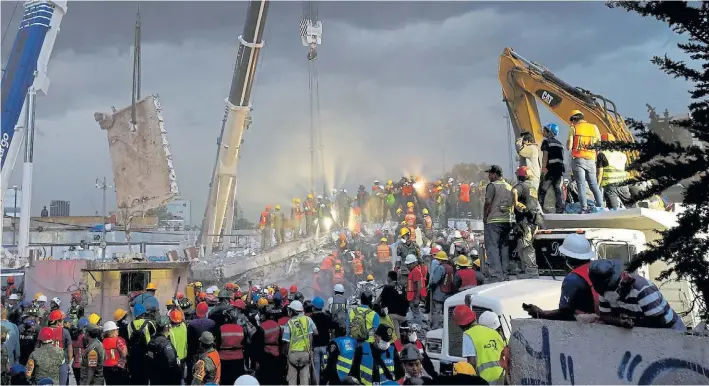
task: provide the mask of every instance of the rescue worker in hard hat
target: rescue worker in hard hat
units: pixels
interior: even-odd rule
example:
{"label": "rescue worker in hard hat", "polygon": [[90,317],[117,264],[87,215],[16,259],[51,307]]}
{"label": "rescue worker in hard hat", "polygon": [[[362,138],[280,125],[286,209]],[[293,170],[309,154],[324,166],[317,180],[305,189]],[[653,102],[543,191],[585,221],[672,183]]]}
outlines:
{"label": "rescue worker in hard hat", "polygon": [[285,219],[284,214],[281,210],[281,206],[276,204],[275,208],[275,212],[273,215],[273,225],[275,236],[276,241],[276,245],[280,245],[285,241],[284,238],[285,232],[284,225]]}
{"label": "rescue worker in hard hat", "polygon": [[380,322],[379,315],[372,309],[373,295],[371,291],[365,291],[360,294],[360,304],[355,308],[349,309],[348,326],[349,335],[356,339],[358,342],[367,341],[371,343],[374,341],[374,333]]}
{"label": "rescue worker in hard hat", "polygon": [[219,303],[209,314],[209,318],[215,322],[216,329],[215,340],[215,345],[218,351],[222,365],[223,364],[221,376],[222,381],[228,384],[232,384],[241,375],[245,373],[244,352],[244,348],[249,336],[253,335],[257,329],[253,326],[240,311],[246,310],[246,305],[244,301],[240,299],[234,300],[234,307],[230,303],[233,294],[225,289],[219,293]]}
{"label": "rescue worker in hard hat", "polygon": [[[626,170],[628,158],[626,154],[620,151],[614,150],[603,150],[598,153],[596,166],[597,172],[597,179],[600,183],[605,201],[610,209],[618,209],[632,204],[632,195],[627,185],[619,186],[628,180],[629,176]],[[615,142],[615,137],[610,133],[605,133],[601,136],[601,140],[605,142]]]}
{"label": "rescue worker in hard hat", "polygon": [[184,313],[181,309],[177,308],[170,311],[168,314],[171,324],[169,335],[170,342],[175,349],[180,363],[181,374],[184,374],[186,366],[187,354],[187,327],[185,323]]}
{"label": "rescue worker in hard hat", "polygon": [[149,298],[153,298],[157,303],[157,299],[155,296],[157,288],[154,282],[149,282],[146,287],[144,292],[138,295],[129,303],[131,307],[135,307],[138,303],[148,308],[145,303]]}
{"label": "rescue worker in hard hat", "polygon": [[584,114],[578,110],[573,110],[569,119],[569,137],[567,143],[567,148],[571,153],[571,167],[578,186],[580,204],[583,213],[589,213],[586,193],[587,183],[594,197],[596,207],[603,208],[603,197],[598,184],[596,167],[597,159],[597,151],[590,148],[601,140],[600,132],[597,126],[584,120]]}
{"label": "rescue worker in hard hat", "polygon": [[131,384],[147,384],[149,381],[149,370],[146,363],[147,347],[150,341],[151,336],[155,335],[157,329],[153,321],[146,319],[146,308],[141,304],[137,304],[134,308],[133,315],[135,319],[129,324],[128,329],[129,340],[128,341],[129,357],[128,368],[131,375]]}
{"label": "rescue worker in hard hat", "polygon": [[423,316],[420,308],[423,300],[427,297],[428,293],[427,294],[426,276],[421,265],[420,265],[417,256],[410,254],[405,258],[404,263],[409,272],[406,287],[407,299],[409,302],[409,308],[412,314],[412,321],[419,325],[423,323]]}
{"label": "rescue worker in hard hat", "polygon": [[462,355],[475,369],[478,375],[490,383],[498,383],[504,376],[504,370],[500,364],[500,362],[505,344],[503,339],[497,331],[476,323],[476,314],[471,308],[465,305],[459,305],[454,308],[453,315],[453,320],[464,331],[462,339]]}
{"label": "rescue worker in hard hat", "polygon": [[198,360],[194,363],[194,370],[192,376],[192,385],[206,385],[207,383],[220,384],[221,378],[221,372],[222,368],[220,358],[218,353],[214,347],[215,342],[212,333],[208,331],[204,331],[199,338],[199,350],[200,352]]}
{"label": "rescue worker in hard hat", "polygon": [[465,255],[469,254],[469,246],[461,231],[455,229],[453,236],[454,239],[451,243],[448,253],[452,259],[460,255]]}
{"label": "rescue worker in hard hat", "polygon": [[510,359],[509,338],[504,336],[499,316],[495,313],[491,311],[485,311],[478,317],[478,323],[483,326],[487,327],[498,332],[505,342],[505,346],[502,352],[500,364],[505,372],[506,376],[505,380],[506,384],[510,384],[509,373]]}
{"label": "rescue worker in hard hat", "polygon": [[258,329],[260,330],[254,336],[254,341],[261,340],[261,347],[255,345],[253,352],[252,357],[256,362],[256,376],[260,383],[265,385],[276,384],[282,384],[283,375],[282,373],[285,368],[285,364],[282,360],[282,355],[279,348],[279,343],[281,335],[281,329],[277,321],[281,314],[280,309],[276,310],[268,306],[263,309],[262,314],[263,318]]}
{"label": "rescue worker in hard hat", "polygon": [[357,341],[346,334],[346,330],[343,326],[335,325],[333,329],[334,338],[329,343],[325,360],[326,364],[323,373],[322,380],[322,384],[341,384],[347,376],[348,377],[352,366],[352,362],[357,345]]}
{"label": "rescue worker in hard hat", "polygon": [[349,374],[359,380],[363,385],[381,384],[387,381],[396,381],[404,376],[404,371],[397,352],[390,342],[392,335],[393,329],[384,325],[379,325],[374,334],[373,342],[363,342],[356,347]]}
{"label": "rescue worker in hard hat", "polygon": [[559,133],[558,125],[553,123],[549,123],[543,126],[544,139],[542,143],[541,148],[543,154],[542,169],[542,181],[539,190],[539,204],[545,209],[545,199],[547,191],[551,188],[554,190],[556,213],[563,213],[565,206],[565,199],[562,193],[562,183],[563,175],[566,170],[564,162],[564,149],[563,144],[555,138]]}
{"label": "rescue worker in hard hat", "polygon": [[52,336],[53,344],[63,350],[65,356],[65,360],[60,369],[60,384],[68,384],[70,364],[73,360],[73,352],[71,336],[68,329],[63,327],[63,322],[64,316],[63,312],[58,309],[55,309],[49,313],[48,326],[52,332]]}
{"label": "rescue worker in hard hat", "polygon": [[85,330],[85,335],[88,339],[81,362],[80,379],[79,385],[104,385],[104,378],[103,369],[106,356],[105,350],[100,340],[100,336],[102,332],[102,328],[94,324],[88,324]]}
{"label": "rescue worker in hard hat", "polygon": [[264,211],[260,213],[259,223],[259,227],[261,235],[261,250],[263,251],[271,247],[272,229],[272,219],[271,208],[270,206],[266,206]]}
{"label": "rescue worker in hard hat", "polygon": [[533,304],[523,304],[523,309],[533,318],[556,320],[574,320],[577,314],[597,314],[599,295],[594,289],[589,276],[590,261],[596,259],[596,254],[589,241],[581,234],[571,234],[565,237],[564,241],[558,250],[561,255],[565,257],[565,262],[570,271],[564,278],[562,283],[558,309],[545,311]]}
{"label": "rescue worker in hard hat", "polygon": [[404,372],[405,377],[401,384],[406,385],[412,385],[431,384],[433,380],[430,376],[424,375],[424,369],[422,363],[423,356],[416,346],[412,344],[405,344],[399,355]]}
{"label": "rescue worker in hard hat", "polygon": [[51,378],[54,384],[60,384],[61,367],[65,362],[65,355],[62,349],[54,345],[53,334],[52,330],[48,327],[43,327],[39,333],[38,338],[39,345],[29,356],[27,363],[27,377],[33,381],[32,383],[35,384],[41,379],[46,377]]}
{"label": "rescue worker in hard hat", "polygon": [[317,206],[314,197],[312,193],[308,194],[306,199],[303,203],[303,212],[305,213],[306,225],[306,235],[309,236],[313,234],[315,230],[314,229],[314,219],[316,214]]}
{"label": "rescue worker in hard hat", "polygon": [[493,165],[487,171],[490,182],[486,187],[484,213],[483,218],[485,247],[487,255],[486,264],[489,268],[490,282],[505,281],[509,273],[509,236],[514,220],[513,212],[514,200],[511,186],[503,179],[501,166]]}
{"label": "rescue worker in hard hat", "polygon": [[164,385],[177,385],[181,384],[182,378],[182,368],[175,349],[169,339],[171,323],[168,316],[162,315],[157,319],[157,332],[148,345],[147,355],[150,373],[150,380],[151,384]]}
{"label": "rescue worker in hard hat", "polygon": [[305,385],[310,384],[310,368],[312,361],[313,334],[319,334],[313,321],[309,317],[304,315],[304,309],[301,301],[295,300],[289,304],[288,309],[291,317],[284,327],[282,339],[284,343],[284,352],[288,352],[287,356],[288,370],[287,377],[289,385]]}
{"label": "rescue worker in hard hat", "polygon": [[401,242],[397,245],[396,250],[396,254],[397,258],[396,263],[396,269],[401,268],[402,263],[408,255],[414,255],[417,259],[421,257],[421,250],[419,246],[412,240],[411,235],[410,229],[406,228],[401,228],[400,234]]}
{"label": "rescue worker in hard hat", "polygon": [[417,348],[423,354],[424,350],[424,346],[418,336],[419,333],[423,332],[420,325],[414,324],[410,324],[405,321],[401,324],[400,329],[401,333],[400,338],[395,341],[394,344],[396,350],[400,355],[406,344],[414,344]]}
{"label": "rescue worker in hard hat", "polygon": [[515,146],[520,159],[520,166],[524,166],[528,168],[528,173],[527,177],[530,184],[535,190],[539,189],[542,163],[542,153],[539,145],[535,142],[534,135],[529,132],[523,132],[515,142]]}
{"label": "rescue worker in hard hat", "polygon": [[310,316],[314,323],[319,333],[313,337],[314,371],[314,380],[319,382],[321,373],[321,369],[325,367],[327,351],[327,347],[330,341],[330,332],[334,327],[333,321],[331,315],[325,311],[325,301],[320,297],[315,297],[312,301],[312,306],[313,312]]}
{"label": "rescue worker in hard hat", "polygon": [[102,344],[106,355],[103,368],[106,385],[125,385],[129,384],[129,374],[126,367],[127,363],[128,351],[127,342],[118,335],[118,327],[114,321],[107,321],[103,326],[103,337]]}
{"label": "rescue worker in hard hat", "polygon": [[293,198],[292,202],[291,213],[291,220],[293,228],[293,239],[295,240],[300,239],[302,235],[301,232],[303,213],[302,207],[301,206],[301,202],[299,198]]}
{"label": "rescue worker in hard hat", "polygon": [[521,271],[517,276],[518,279],[533,279],[539,277],[535,251],[532,244],[533,238],[539,228],[542,224],[542,215],[541,208],[537,199],[537,191],[533,183],[528,180],[528,175],[529,169],[525,166],[521,166],[516,171],[518,182],[512,189],[514,203],[515,223],[513,230],[517,243],[516,248],[518,257],[521,264]]}
{"label": "rescue worker in hard hat", "polygon": [[8,276],[7,279],[7,285],[3,288],[5,296],[5,297],[9,297],[9,296],[18,292],[18,288],[15,284],[15,280],[14,276]]}
{"label": "rescue worker in hard hat", "polygon": [[478,285],[476,273],[472,268],[472,264],[467,256],[463,255],[459,255],[456,261],[456,271],[453,277],[453,286],[456,292],[461,292],[474,287]]}
{"label": "rescue worker in hard hat", "polygon": [[429,213],[428,209],[424,208],[422,211],[422,223],[423,227],[424,243],[430,242],[434,240],[433,224],[433,220]]}
{"label": "rescue worker in hard hat", "polygon": [[435,258],[440,264],[431,272],[429,285],[432,292],[432,306],[430,316],[430,323],[431,329],[443,328],[443,306],[446,299],[454,294],[453,278],[455,271],[447,255],[443,250],[436,253]]}
{"label": "rescue worker in hard hat", "polygon": [[22,307],[20,303],[20,297],[15,293],[9,295],[6,307],[8,312],[7,319],[10,322],[18,326],[22,323]]}
{"label": "rescue worker in hard hat", "polygon": [[195,319],[189,321],[187,327],[187,376],[185,382],[187,384],[192,384],[193,366],[197,361],[200,354],[200,338],[204,332],[216,332],[216,326],[213,320],[207,318],[208,306],[205,302],[200,302],[195,309]]}
{"label": "rescue worker in hard hat", "polygon": [[383,308],[387,310],[387,314],[391,320],[394,327],[396,336],[401,336],[400,329],[400,324],[406,322],[406,317],[409,307],[409,303],[406,297],[405,285],[405,281],[399,279],[399,275],[394,270],[387,273],[387,284],[384,285],[376,302]]}

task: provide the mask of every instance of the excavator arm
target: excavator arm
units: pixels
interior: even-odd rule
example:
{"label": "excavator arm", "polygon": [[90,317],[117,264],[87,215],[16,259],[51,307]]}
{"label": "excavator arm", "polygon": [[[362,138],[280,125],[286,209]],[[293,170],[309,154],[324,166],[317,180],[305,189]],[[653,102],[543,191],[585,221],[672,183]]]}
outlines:
{"label": "excavator arm", "polygon": [[543,136],[536,100],[545,106],[563,122],[568,123],[572,110],[578,110],[583,113],[586,121],[596,125],[602,134],[607,133],[613,134],[616,140],[626,142],[636,142],[631,132],[626,126],[623,118],[617,113],[615,104],[602,96],[581,88],[572,86],[557,77],[547,69],[522,57],[510,48],[505,48],[499,59],[499,71],[498,76],[503,92],[503,99],[508,109],[514,131],[517,136],[526,131],[533,133],[536,143],[541,143]]}

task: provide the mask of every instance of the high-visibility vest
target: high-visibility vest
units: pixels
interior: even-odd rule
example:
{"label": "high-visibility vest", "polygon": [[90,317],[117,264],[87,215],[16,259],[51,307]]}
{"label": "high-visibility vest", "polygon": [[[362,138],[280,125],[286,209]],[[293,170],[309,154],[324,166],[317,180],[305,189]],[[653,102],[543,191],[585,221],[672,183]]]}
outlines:
{"label": "high-visibility vest", "polygon": [[221,344],[218,350],[220,359],[223,360],[232,360],[243,359],[244,356],[243,351],[243,347],[244,331],[242,326],[237,324],[225,324],[220,327]]}
{"label": "high-visibility vest", "polygon": [[454,270],[451,264],[447,263],[442,263],[441,265],[445,271],[444,275],[439,285],[439,289],[445,294],[450,294],[454,292],[453,284],[453,280]]}
{"label": "high-visibility vest", "polygon": [[459,200],[463,202],[470,202],[470,185],[464,183],[460,185]]}
{"label": "high-visibility vest", "polygon": [[413,193],[413,187],[410,185],[405,185],[401,188],[401,192],[403,196],[411,196]]}
{"label": "high-visibility vest", "polygon": [[264,351],[269,354],[275,357],[279,357],[279,349],[280,327],[274,320],[268,320],[260,324],[264,331]]}
{"label": "high-visibility vest", "polygon": [[377,253],[378,261],[381,263],[389,263],[391,259],[391,249],[389,245],[385,244],[381,244],[377,246]]}
{"label": "high-visibility vest", "polygon": [[117,341],[118,337],[113,337],[109,338],[104,338],[102,343],[105,351],[104,367],[113,367],[117,366],[120,358],[120,354],[117,345]]}
{"label": "high-visibility vest", "polygon": [[572,158],[582,158],[592,160],[596,160],[596,150],[588,149],[591,146],[597,143],[599,139],[597,135],[598,131],[597,126],[585,121],[581,121],[572,127],[574,127],[574,135],[572,141],[572,147],[571,152]]}
{"label": "high-visibility vest", "polygon": [[424,223],[425,229],[430,230],[432,230],[433,223],[432,218],[428,215],[424,215]]}
{"label": "high-visibility vest", "polygon": [[265,229],[266,225],[267,225],[269,213],[265,211],[261,213],[260,222],[260,229]]}
{"label": "high-visibility vest", "polygon": [[81,368],[81,361],[83,354],[84,349],[83,344],[84,336],[82,332],[77,338],[77,339],[72,341],[73,354],[73,358],[72,367],[75,368]]}
{"label": "high-visibility vest", "polygon": [[[373,385],[373,374],[374,362],[373,353],[371,347],[371,343],[364,343],[361,345],[362,353],[362,357],[360,365],[360,379],[363,385]],[[394,373],[394,357],[395,347],[391,346],[385,351],[381,353],[381,358],[384,364],[389,371],[390,377],[387,377],[387,372],[381,367],[378,368],[379,378],[379,383],[386,381],[386,380],[393,381],[395,376]]]}
{"label": "high-visibility vest", "polygon": [[610,184],[619,183],[628,179],[628,174],[626,171],[627,156],[623,153],[618,151],[609,151],[605,150],[600,152],[604,155],[608,162],[608,166],[604,167],[601,180],[601,186],[604,187]]}
{"label": "high-visibility vest", "polygon": [[408,227],[413,227],[416,223],[416,215],[412,213],[409,213],[405,215],[405,220]]}
{"label": "high-visibility vest", "polygon": [[290,332],[289,353],[296,352],[310,352],[310,345],[308,327],[308,317],[301,315],[302,316],[297,316],[290,319],[287,324]]}
{"label": "high-visibility vest", "polygon": [[[591,289],[594,302],[594,310],[597,314],[599,311],[599,295],[594,288],[590,279],[589,274],[590,262],[577,267],[571,272],[578,275],[585,280],[585,281]],[[575,310],[575,313],[577,314],[584,313],[579,310]]]}
{"label": "high-visibility vest", "polygon": [[[357,347],[357,342],[354,338],[347,336],[343,336],[333,339],[333,342],[337,345],[339,353],[337,360],[336,368],[339,379],[342,381],[349,375],[351,369],[356,347]],[[326,364],[328,360],[327,358],[328,354],[326,352],[324,361]]]}
{"label": "high-visibility vest", "polygon": [[501,355],[505,345],[503,340],[498,332],[482,325],[476,324],[464,332],[473,342],[476,352],[476,369],[477,374],[491,384],[496,384],[502,378],[504,371],[500,364]]}
{"label": "high-visibility vest", "polygon": [[206,353],[206,357],[212,361],[216,369],[216,373],[215,377],[213,381],[216,385],[220,383],[221,375],[221,363],[220,354],[215,350],[213,350]]}
{"label": "high-visibility vest", "polygon": [[414,298],[415,290],[414,282],[412,278],[413,276],[412,274],[417,270],[422,273],[422,278],[420,284],[419,297],[424,297],[427,295],[426,286],[426,279],[422,269],[420,265],[418,265],[412,269],[408,277],[407,282],[407,289],[406,287],[407,295],[407,300],[411,302]]}
{"label": "high-visibility vest", "polygon": [[513,194],[511,185],[501,178],[501,179],[491,182],[494,192],[494,196],[491,203],[491,210],[486,223],[510,223],[514,222],[513,205]]}
{"label": "high-visibility vest", "polygon": [[355,257],[352,262],[352,264],[353,270],[356,275],[361,275],[364,273],[364,269],[363,260],[361,257]]}
{"label": "high-visibility vest", "polygon": [[477,280],[475,272],[472,268],[462,268],[457,271],[458,276],[461,278],[461,284],[460,291],[466,290],[473,287],[477,286]]}
{"label": "high-visibility vest", "polygon": [[63,333],[64,328],[61,326],[56,326],[54,327],[49,327],[52,331],[52,345],[59,348],[64,348]]}
{"label": "high-visibility vest", "polygon": [[178,324],[171,327],[169,331],[169,337],[171,342],[177,353],[177,357],[181,360],[185,359],[187,356],[187,328],[184,322]]}

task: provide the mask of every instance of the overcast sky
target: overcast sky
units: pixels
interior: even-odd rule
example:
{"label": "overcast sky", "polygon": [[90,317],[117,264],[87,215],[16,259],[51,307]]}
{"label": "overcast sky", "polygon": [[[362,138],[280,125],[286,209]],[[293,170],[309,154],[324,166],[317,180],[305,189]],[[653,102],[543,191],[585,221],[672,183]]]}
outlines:
{"label": "overcast sky", "polygon": [[[432,179],[443,173],[444,159],[448,169],[456,162],[485,162],[509,165],[507,131],[497,74],[497,59],[505,46],[546,67],[567,82],[613,99],[624,116],[647,119],[645,102],[675,112],[686,112],[688,84],[668,77],[648,61],[653,54],[679,55],[675,37],[663,23],[594,2],[319,2],[318,9],[325,31],[318,58],[321,112],[327,174],[335,186],[355,191],[358,184],[419,172]],[[37,126],[40,131],[36,139],[32,214],[37,214],[52,199],[71,200],[72,215],[92,214],[101,210],[101,192],[94,188],[95,177],[112,176],[106,135],[94,120],[92,113],[131,103],[132,49],[136,2],[91,2],[70,2],[50,63],[51,87],[47,96],[38,97]],[[199,223],[204,209],[226,97],[229,90],[247,2],[140,2],[143,26],[142,63],[143,94],[159,93],[182,198],[192,200],[192,222]],[[306,51],[300,41],[298,26],[302,13],[302,2],[275,2],[270,5],[263,48],[252,97],[254,123],[246,134],[239,169],[238,198],[248,215],[255,218],[264,204],[287,205],[293,195],[304,196],[310,177],[308,73]],[[3,66],[11,49],[21,14],[21,5],[10,23],[15,2],[1,1],[2,32],[10,24],[2,46]],[[21,183],[18,171],[12,183]],[[545,110],[542,118],[554,120]],[[116,200],[109,198],[110,210]]]}

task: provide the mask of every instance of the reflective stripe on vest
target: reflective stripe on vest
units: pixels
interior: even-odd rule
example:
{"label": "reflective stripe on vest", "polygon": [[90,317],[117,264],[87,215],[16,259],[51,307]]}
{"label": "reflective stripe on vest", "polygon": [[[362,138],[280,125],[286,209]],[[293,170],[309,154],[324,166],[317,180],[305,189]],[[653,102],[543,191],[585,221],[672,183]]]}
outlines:
{"label": "reflective stripe on vest", "polygon": [[[360,379],[363,385],[372,385],[374,376],[373,377],[374,360],[371,348],[371,343],[365,343],[361,345],[362,351],[362,358],[360,366]],[[381,359],[391,375],[391,378],[387,377],[384,369],[380,367],[378,368],[379,378],[379,383],[389,380],[392,381],[394,376],[394,357],[395,347],[391,346],[385,351],[381,353]]]}
{"label": "reflective stripe on vest", "polygon": [[598,128],[594,125],[584,121],[582,121],[574,125],[574,134],[572,142],[572,149],[571,153],[573,158],[582,158],[592,160],[596,160],[596,151],[588,148],[598,142]]}
{"label": "reflective stripe on vest", "polygon": [[510,223],[514,222],[513,207],[513,197],[511,185],[501,178],[501,179],[494,181],[490,183],[494,190],[494,196],[490,205],[491,209],[486,223]]}
{"label": "reflective stripe on vest", "polygon": [[460,291],[461,291],[477,286],[477,279],[475,273],[475,271],[471,268],[458,269],[457,273],[461,280],[461,284]]}
{"label": "reflective stripe on vest", "polygon": [[243,343],[244,335],[243,326],[236,324],[224,324],[220,329],[221,344],[218,350],[220,359],[223,360],[230,360],[243,359]]}
{"label": "reflective stripe on vest", "polygon": [[290,335],[289,353],[292,352],[309,352],[310,346],[308,328],[308,318],[303,315],[290,319],[287,324],[289,329]]}
{"label": "reflective stripe on vest", "polygon": [[63,333],[64,328],[62,326],[58,326],[56,327],[49,327],[52,331],[52,338],[53,340],[52,345],[59,348],[64,348]]}
{"label": "reflective stripe on vest", "polygon": [[390,262],[391,252],[390,246],[385,244],[381,244],[377,246],[377,256],[380,263],[388,263]]}
{"label": "reflective stripe on vest", "polygon": [[451,264],[441,263],[445,271],[441,284],[440,283],[439,288],[444,294],[449,294],[454,292],[453,285],[453,280],[454,270]]}
{"label": "reflective stripe on vest", "polygon": [[628,175],[626,171],[627,156],[623,153],[618,151],[604,151],[606,150],[600,152],[604,155],[608,162],[608,166],[604,167],[601,180],[601,186],[603,187],[610,184],[620,183],[628,179]]}
{"label": "reflective stripe on vest", "polygon": [[[355,339],[347,336],[335,338],[334,340],[339,350],[339,354],[336,367],[337,373],[341,381],[349,375],[351,369],[357,343]],[[327,363],[327,358],[325,358],[325,363]]]}
{"label": "reflective stripe on vest", "polygon": [[474,325],[464,332],[473,342],[476,352],[476,371],[478,375],[490,383],[496,383],[503,375],[504,371],[500,364],[500,360],[505,344],[500,335],[497,331],[481,325]]}
{"label": "reflective stripe on vest", "polygon": [[268,320],[261,324],[264,331],[264,345],[265,343],[264,351],[269,354],[276,357],[279,356],[279,347],[280,327],[274,320]]}
{"label": "reflective stripe on vest", "polygon": [[110,338],[104,338],[103,345],[105,352],[104,367],[113,367],[117,365],[120,358],[120,354],[117,348],[117,337],[112,337]]}
{"label": "reflective stripe on vest", "polygon": [[[599,313],[599,294],[595,290],[589,277],[590,262],[577,267],[572,272],[583,278],[588,285],[592,292],[594,303],[594,309],[595,313]],[[576,314],[581,314],[585,312],[578,310],[574,310]]]}

